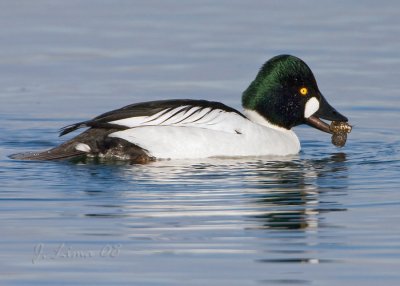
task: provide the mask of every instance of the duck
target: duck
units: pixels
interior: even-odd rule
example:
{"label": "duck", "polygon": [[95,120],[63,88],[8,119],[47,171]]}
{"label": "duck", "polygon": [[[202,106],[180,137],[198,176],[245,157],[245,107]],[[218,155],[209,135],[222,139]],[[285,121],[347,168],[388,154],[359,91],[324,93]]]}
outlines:
{"label": "duck", "polygon": [[270,156],[285,156],[298,154],[301,148],[299,139],[293,130],[295,126],[306,124],[323,132],[332,134],[328,124],[320,119],[339,122],[348,122],[347,118],[330,105],[320,91],[312,71],[304,61],[292,55],[278,55],[267,61],[260,69],[255,78],[242,94],[243,111],[239,111],[220,102],[191,99],[160,100],[136,103],[110,111],[88,120],[69,125],[60,129],[60,137],[82,128],[87,128],[83,132],[58,146],[46,151],[20,153],[9,156],[13,159],[24,160],[67,160],[79,158],[96,158],[126,160],[135,163],[145,163],[165,159],[190,159],[216,157]]}

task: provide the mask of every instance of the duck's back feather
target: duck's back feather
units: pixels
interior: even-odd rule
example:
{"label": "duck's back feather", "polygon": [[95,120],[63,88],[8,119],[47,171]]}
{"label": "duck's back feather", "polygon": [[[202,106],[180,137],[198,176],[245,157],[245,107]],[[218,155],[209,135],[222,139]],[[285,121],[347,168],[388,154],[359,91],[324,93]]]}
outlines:
{"label": "duck's back feather", "polygon": [[[244,118],[246,117],[235,109],[228,106],[223,103],[203,100],[179,99],[174,100],[163,100],[138,103],[126,106],[100,115],[90,120],[81,122],[64,127],[60,129],[60,136],[67,134],[80,128],[89,127],[110,129],[111,128],[122,130],[136,126],[140,123],[148,123],[145,125],[167,125],[171,122],[160,122],[158,119],[168,120],[169,119],[176,123],[184,121],[188,111],[192,109],[196,109],[196,114],[207,109],[207,114],[204,114],[203,119],[212,112],[218,110],[222,112],[227,112],[234,113]],[[133,121],[138,123],[133,124],[125,124]]]}

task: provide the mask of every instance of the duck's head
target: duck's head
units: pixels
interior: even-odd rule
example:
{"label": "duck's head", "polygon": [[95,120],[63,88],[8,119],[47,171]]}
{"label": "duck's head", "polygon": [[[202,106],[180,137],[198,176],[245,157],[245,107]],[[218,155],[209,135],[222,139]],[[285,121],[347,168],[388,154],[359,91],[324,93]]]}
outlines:
{"label": "duck's head", "polygon": [[298,58],[290,55],[279,55],[266,62],[259,72],[255,79],[243,93],[242,102],[244,108],[248,110],[255,111],[270,123],[274,125],[288,129],[301,124],[306,124],[328,133],[332,133],[328,124],[320,120],[320,118],[332,121],[346,122],[349,120],[333,108],[326,100],[318,89],[317,83],[311,70],[304,61]]}

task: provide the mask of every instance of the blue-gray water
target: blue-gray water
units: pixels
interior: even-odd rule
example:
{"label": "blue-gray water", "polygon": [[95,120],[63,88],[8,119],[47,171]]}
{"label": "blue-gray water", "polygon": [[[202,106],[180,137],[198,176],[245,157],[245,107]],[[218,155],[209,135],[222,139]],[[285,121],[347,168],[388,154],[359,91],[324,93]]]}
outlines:
{"label": "blue-gray water", "polygon": [[[399,1],[393,1],[34,1],[2,1],[0,7],[0,285],[347,285],[398,285],[400,278],[400,127],[400,40]],[[220,101],[240,109],[240,95],[267,59],[281,53],[295,54],[305,60],[314,71],[321,90],[332,104],[349,118],[354,127],[344,148],[338,149],[331,145],[329,136],[308,127],[295,128],[302,142],[302,151],[298,156],[282,159],[251,158],[241,159],[209,159],[194,161],[165,161],[144,165],[110,164],[78,164],[54,162],[18,162],[6,158],[11,153],[49,148],[66,139],[57,137],[58,128],[134,102],[171,98],[199,98]]]}

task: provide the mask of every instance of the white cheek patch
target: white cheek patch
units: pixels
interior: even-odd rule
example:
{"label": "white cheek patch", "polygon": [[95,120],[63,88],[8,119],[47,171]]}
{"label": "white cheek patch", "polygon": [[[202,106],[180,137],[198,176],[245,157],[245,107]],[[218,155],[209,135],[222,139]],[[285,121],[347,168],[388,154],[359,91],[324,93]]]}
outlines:
{"label": "white cheek patch", "polygon": [[88,153],[92,150],[91,149],[89,145],[82,143],[78,143],[75,147],[76,150],[79,151],[85,152]]}
{"label": "white cheek patch", "polygon": [[306,103],[304,113],[304,117],[307,118],[308,118],[316,112],[317,112],[320,106],[320,104],[318,100],[314,97],[311,97]]}

